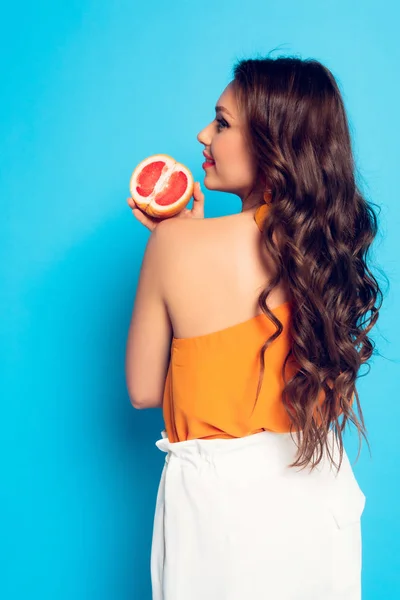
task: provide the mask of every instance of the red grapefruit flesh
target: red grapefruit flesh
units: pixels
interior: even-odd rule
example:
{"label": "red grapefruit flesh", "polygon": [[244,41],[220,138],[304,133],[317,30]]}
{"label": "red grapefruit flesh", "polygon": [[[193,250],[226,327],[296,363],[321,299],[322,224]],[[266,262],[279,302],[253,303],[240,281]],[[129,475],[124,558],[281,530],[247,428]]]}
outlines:
{"label": "red grapefruit flesh", "polygon": [[141,210],[150,216],[158,218],[166,218],[174,216],[183,210],[192,197],[194,184],[193,177],[189,169],[166,154],[157,154],[146,158],[137,165],[131,176],[130,183],[130,190],[132,198]]}

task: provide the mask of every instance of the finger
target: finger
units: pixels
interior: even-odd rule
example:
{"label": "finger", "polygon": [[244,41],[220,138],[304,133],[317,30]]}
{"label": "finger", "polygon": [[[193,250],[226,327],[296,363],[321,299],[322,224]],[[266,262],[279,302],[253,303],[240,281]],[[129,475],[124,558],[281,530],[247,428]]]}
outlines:
{"label": "finger", "polygon": [[201,192],[201,187],[199,182],[195,182],[194,186],[193,195],[194,202],[193,203],[192,213],[194,217],[204,217],[204,207],[205,197],[202,191]]}
{"label": "finger", "polygon": [[132,197],[129,197],[127,200],[128,205],[132,208],[135,208],[136,206],[135,202]]}
{"label": "finger", "polygon": [[204,199],[205,197],[201,189],[200,182],[195,182],[193,192],[193,197],[196,202],[204,202]]}
{"label": "finger", "polygon": [[151,231],[155,228],[156,224],[143,213],[140,209],[136,208],[135,208],[131,210],[133,214],[137,220]]}

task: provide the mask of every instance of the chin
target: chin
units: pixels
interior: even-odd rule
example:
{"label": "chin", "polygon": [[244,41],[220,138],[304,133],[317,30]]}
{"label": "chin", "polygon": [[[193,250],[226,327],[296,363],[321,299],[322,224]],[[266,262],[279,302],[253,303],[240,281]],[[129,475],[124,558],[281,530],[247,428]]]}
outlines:
{"label": "chin", "polygon": [[208,189],[208,190],[219,191],[225,191],[222,187],[221,189],[221,185],[218,181],[218,177],[213,181],[214,178],[210,177],[209,177],[207,173],[205,173],[203,181],[204,187]]}
{"label": "chin", "polygon": [[207,180],[207,178],[204,178],[203,183],[204,187],[209,190],[212,190],[217,189],[211,185],[210,184]]}
{"label": "chin", "polygon": [[206,175],[205,174],[203,181],[204,187],[210,190],[218,190],[218,188],[209,181],[209,177],[208,179]]}
{"label": "chin", "polygon": [[214,183],[205,177],[203,181],[203,184],[205,188],[211,191],[217,191],[230,194],[239,195],[236,189],[231,188],[228,186],[223,186],[217,182]]}

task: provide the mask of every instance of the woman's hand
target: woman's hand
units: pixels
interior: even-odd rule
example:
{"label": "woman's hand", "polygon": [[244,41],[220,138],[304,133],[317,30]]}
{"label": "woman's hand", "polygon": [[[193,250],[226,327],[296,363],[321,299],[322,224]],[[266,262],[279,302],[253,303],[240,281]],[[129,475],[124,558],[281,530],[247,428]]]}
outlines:
{"label": "woman's hand", "polygon": [[[204,203],[205,197],[201,190],[199,182],[195,182],[193,194],[193,205],[192,209],[185,208],[173,217],[168,218],[204,218]],[[145,226],[151,231],[155,228],[160,221],[165,220],[162,218],[158,218],[152,217],[143,212],[136,204],[130,196],[127,200],[127,202],[137,220]]]}

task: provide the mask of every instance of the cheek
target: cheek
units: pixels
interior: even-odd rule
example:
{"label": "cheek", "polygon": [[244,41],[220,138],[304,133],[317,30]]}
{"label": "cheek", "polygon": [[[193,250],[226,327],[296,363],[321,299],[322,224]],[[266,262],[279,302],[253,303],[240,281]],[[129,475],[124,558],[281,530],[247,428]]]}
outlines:
{"label": "cheek", "polygon": [[251,156],[248,150],[245,146],[241,138],[238,139],[233,136],[232,137],[226,136],[224,140],[220,139],[216,148],[216,160],[221,159],[221,168],[223,164],[224,170],[229,170],[230,173],[235,173],[241,180],[246,179],[251,179],[254,175],[255,170]]}
{"label": "cheek", "polygon": [[222,163],[227,164],[237,163],[241,161],[242,149],[238,139],[234,132],[226,130],[218,134],[216,134],[213,140],[212,147],[214,157]]}

